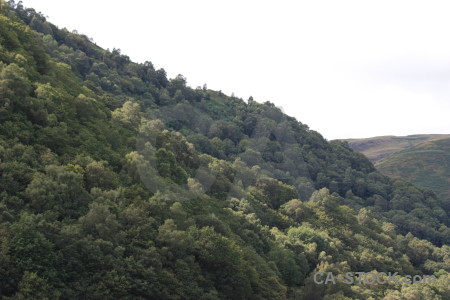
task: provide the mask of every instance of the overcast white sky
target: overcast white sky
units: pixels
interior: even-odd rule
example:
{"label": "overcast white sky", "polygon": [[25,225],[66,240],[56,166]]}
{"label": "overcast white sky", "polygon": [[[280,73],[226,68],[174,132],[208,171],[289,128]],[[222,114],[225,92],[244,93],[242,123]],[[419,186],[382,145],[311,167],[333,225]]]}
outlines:
{"label": "overcast white sky", "polygon": [[67,1],[55,0],[24,0],[24,5],[42,12],[53,24],[88,35],[103,48],[119,48],[135,62],[152,61],[156,68],[164,68],[171,78],[179,74],[186,76],[190,87],[207,84],[208,88],[247,99],[251,95],[259,102],[270,101],[283,108],[285,112],[318,131],[327,139],[366,137],[382,135],[402,135],[424,133],[450,133],[450,1],[383,1],[342,0],[318,1],[279,1],[149,0],[122,1],[88,0]]}

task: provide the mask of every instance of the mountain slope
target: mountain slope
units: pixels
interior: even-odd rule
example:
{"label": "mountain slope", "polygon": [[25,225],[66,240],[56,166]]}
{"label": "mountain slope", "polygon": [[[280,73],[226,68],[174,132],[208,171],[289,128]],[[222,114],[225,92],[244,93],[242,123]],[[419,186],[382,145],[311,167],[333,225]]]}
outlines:
{"label": "mountain slope", "polygon": [[[150,62],[135,64],[118,50],[107,51],[94,44],[85,36],[56,27],[32,9],[0,0],[0,273],[0,295],[6,299],[290,299],[387,298],[412,295],[425,299],[449,298],[449,216],[435,197],[401,180],[392,180],[380,174],[364,156],[338,141],[329,143],[318,133],[283,113],[272,104],[247,101],[204,88],[191,89],[182,75],[169,80],[163,69],[156,70]],[[403,274],[435,274],[439,279],[436,285],[403,286],[393,283],[382,285],[318,285],[314,283],[314,272],[368,272],[374,270]]]}
{"label": "mountain slope", "polygon": [[421,135],[397,136],[384,136],[359,139],[348,139],[342,140],[349,143],[350,147],[361,152],[369,158],[374,163],[379,161],[397,152],[414,147],[414,146],[424,142],[442,139],[446,138],[450,138],[450,135],[438,134],[419,134]]}
{"label": "mountain slope", "polygon": [[422,188],[428,188],[434,191],[442,200],[450,198],[450,139],[444,139],[440,140],[425,142],[406,150],[401,151],[377,163],[376,166],[382,173],[391,176],[398,176],[404,178]]}

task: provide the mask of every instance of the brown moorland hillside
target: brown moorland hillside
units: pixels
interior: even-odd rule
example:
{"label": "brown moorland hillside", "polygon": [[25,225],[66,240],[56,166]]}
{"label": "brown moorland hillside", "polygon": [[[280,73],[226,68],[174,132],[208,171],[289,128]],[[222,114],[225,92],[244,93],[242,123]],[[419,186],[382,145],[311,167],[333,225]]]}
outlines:
{"label": "brown moorland hillside", "polygon": [[438,196],[442,200],[450,199],[450,139],[443,139],[425,142],[408,149],[395,153],[387,158],[376,163],[376,168],[384,174],[392,177],[397,176],[407,180],[422,188],[428,188],[434,191]]}
{"label": "brown moorland hillside", "polygon": [[397,152],[414,147],[415,146],[424,142],[450,138],[450,134],[416,134],[418,135],[400,136],[381,136],[368,138],[354,139],[344,139],[352,148],[363,153],[371,161],[375,163]]}

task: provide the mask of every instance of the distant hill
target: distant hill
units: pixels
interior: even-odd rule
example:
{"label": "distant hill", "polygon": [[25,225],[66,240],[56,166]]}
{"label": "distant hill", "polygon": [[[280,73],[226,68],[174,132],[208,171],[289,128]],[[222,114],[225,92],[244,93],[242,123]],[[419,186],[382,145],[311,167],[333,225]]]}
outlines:
{"label": "distant hill", "polygon": [[391,176],[398,176],[408,180],[420,187],[431,189],[436,192],[440,199],[445,199],[450,198],[450,139],[435,140],[422,143],[411,148],[393,154],[387,158],[380,161],[376,164],[377,169],[386,175]]}
{"label": "distant hill", "polygon": [[355,139],[348,139],[342,140],[349,143],[352,148],[365,154],[369,159],[371,161],[375,163],[397,152],[408,149],[425,142],[430,141],[450,138],[450,135],[446,134],[417,134],[419,135],[399,136],[382,136],[369,138]]}

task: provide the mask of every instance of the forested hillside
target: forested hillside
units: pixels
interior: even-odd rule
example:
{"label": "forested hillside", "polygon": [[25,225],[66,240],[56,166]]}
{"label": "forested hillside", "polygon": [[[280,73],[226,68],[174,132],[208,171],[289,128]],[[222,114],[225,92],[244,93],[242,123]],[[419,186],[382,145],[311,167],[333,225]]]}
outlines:
{"label": "forested hillside", "polygon": [[[84,35],[58,28],[32,9],[0,0],[0,298],[5,299],[450,299],[450,228],[449,212],[433,192],[422,190],[400,179],[391,179],[377,172],[371,162],[343,142],[327,142],[321,135],[295,119],[284,114],[271,102],[259,103],[251,98],[246,101],[204,87],[190,88],[182,74],[170,80],[163,69],[155,69],[151,62],[135,63],[117,49],[104,50]],[[436,275],[438,283],[406,285],[393,282],[371,285],[342,283],[319,285],[313,282],[314,272],[351,272],[396,272],[400,275]]]}

